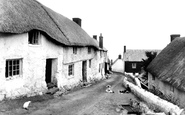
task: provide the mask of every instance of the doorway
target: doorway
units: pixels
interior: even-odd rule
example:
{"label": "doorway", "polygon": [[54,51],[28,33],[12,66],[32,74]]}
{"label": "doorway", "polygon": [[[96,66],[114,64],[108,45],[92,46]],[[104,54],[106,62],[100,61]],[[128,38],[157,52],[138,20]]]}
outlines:
{"label": "doorway", "polygon": [[45,80],[47,84],[50,83],[51,83],[55,84],[56,80],[55,82],[55,75],[57,71],[57,59],[48,58],[50,59],[46,59],[46,63],[45,76]]}
{"label": "doorway", "polygon": [[83,82],[87,82],[87,61],[83,61],[82,64],[82,78]]}

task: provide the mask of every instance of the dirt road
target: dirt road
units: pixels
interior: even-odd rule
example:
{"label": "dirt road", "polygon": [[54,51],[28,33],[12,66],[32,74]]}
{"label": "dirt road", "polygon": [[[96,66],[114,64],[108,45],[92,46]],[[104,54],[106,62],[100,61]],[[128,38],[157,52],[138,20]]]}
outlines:
{"label": "dirt road", "polygon": [[[21,108],[18,108],[14,110],[2,112],[3,115],[5,114],[18,115],[26,115],[24,114],[33,115],[120,115],[120,111],[116,111],[116,107],[117,108],[119,104],[128,103],[129,98],[133,98],[135,97],[131,94],[120,94],[119,91],[124,89],[122,86],[122,81],[123,75],[119,74],[112,74],[110,78],[99,83],[70,93],[57,98],[51,99],[49,101],[43,102],[38,102],[32,103],[28,111]],[[115,93],[108,93],[105,91],[107,85],[111,85],[114,92]]]}

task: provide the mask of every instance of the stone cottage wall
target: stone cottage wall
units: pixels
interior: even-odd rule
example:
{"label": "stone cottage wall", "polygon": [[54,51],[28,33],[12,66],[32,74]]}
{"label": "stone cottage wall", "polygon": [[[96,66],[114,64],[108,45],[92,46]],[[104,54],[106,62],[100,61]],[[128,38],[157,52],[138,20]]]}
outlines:
{"label": "stone cottage wall", "polygon": [[[99,51],[94,49],[94,48],[91,49],[91,53],[89,55],[88,52],[88,47],[77,47],[77,54],[73,54],[73,47],[66,47],[64,48],[63,69],[62,74],[60,74],[58,78],[59,78],[58,84],[59,88],[66,86],[69,88],[71,88],[79,84],[82,80],[82,62],[85,61],[87,62],[87,82],[89,82],[94,79],[101,79],[102,77],[100,72],[99,71],[99,64],[102,61],[98,55],[98,53]],[[68,73],[68,67],[70,64],[74,64],[74,75],[69,76]],[[89,67],[89,60],[91,60],[91,67]]]}
{"label": "stone cottage wall", "polygon": [[[0,59],[0,83],[1,81],[0,94],[1,98],[14,98],[25,95],[30,96],[38,94],[42,94],[40,93],[43,92],[47,89],[45,79],[45,73],[46,59],[49,58],[53,58],[57,59],[57,73],[61,74],[62,70],[62,63],[61,63],[63,59],[63,51],[61,46],[57,46],[47,39],[42,35],[41,36],[41,44],[39,45],[32,45],[28,44],[28,35],[29,34],[26,33],[22,34],[0,34],[0,45],[1,49],[0,50],[1,54]],[[15,76],[10,79],[5,77],[5,70],[6,60],[9,59],[22,59],[22,74],[19,76]]]}

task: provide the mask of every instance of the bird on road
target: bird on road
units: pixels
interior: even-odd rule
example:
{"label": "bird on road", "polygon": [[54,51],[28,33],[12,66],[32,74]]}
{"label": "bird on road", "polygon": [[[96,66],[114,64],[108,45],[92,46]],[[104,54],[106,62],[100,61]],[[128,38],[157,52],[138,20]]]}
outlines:
{"label": "bird on road", "polygon": [[31,101],[28,101],[24,103],[23,106],[24,109],[28,110],[29,104],[30,106]]}

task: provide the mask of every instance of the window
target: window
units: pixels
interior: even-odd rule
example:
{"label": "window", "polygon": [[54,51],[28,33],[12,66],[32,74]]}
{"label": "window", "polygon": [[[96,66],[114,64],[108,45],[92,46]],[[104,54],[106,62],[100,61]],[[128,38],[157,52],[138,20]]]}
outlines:
{"label": "window", "polygon": [[100,56],[102,59],[102,53],[104,52],[100,51]]}
{"label": "window", "polygon": [[10,60],[6,60],[6,65],[5,76],[6,78],[15,76],[16,75],[20,75],[22,70],[21,65],[22,60],[20,59],[14,59]]}
{"label": "window", "polygon": [[77,54],[77,47],[73,47],[73,54]]}
{"label": "window", "polygon": [[28,40],[29,44],[38,45],[40,44],[40,38],[39,40],[40,36],[40,32],[36,30],[33,30],[29,31],[28,35],[29,39],[28,37],[29,42]]}
{"label": "window", "polygon": [[91,58],[89,61],[89,68],[91,68]]}
{"label": "window", "polygon": [[91,54],[91,49],[92,48],[88,47],[88,54]]}
{"label": "window", "polygon": [[136,63],[132,63],[132,69],[136,69]]}
{"label": "window", "polygon": [[74,75],[74,64],[70,65],[68,67],[68,75],[71,76],[69,75]]}

